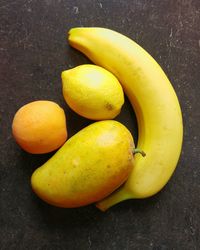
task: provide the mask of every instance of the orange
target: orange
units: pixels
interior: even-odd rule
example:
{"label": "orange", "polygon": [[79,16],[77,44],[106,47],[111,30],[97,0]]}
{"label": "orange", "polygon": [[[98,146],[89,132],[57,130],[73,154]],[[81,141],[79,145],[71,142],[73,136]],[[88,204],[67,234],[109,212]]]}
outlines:
{"label": "orange", "polygon": [[17,143],[26,151],[33,154],[38,154],[47,153],[53,151],[57,149],[64,144],[67,138],[67,131],[65,114],[63,109],[59,105],[51,101],[41,100],[29,103],[21,107],[17,112],[14,117],[12,125],[12,129],[13,135]]}

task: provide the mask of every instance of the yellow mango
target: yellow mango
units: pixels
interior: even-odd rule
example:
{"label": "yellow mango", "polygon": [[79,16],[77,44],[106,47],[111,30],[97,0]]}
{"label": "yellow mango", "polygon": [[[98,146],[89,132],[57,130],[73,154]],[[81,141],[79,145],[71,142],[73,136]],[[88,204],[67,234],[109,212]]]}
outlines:
{"label": "yellow mango", "polygon": [[35,193],[43,200],[50,204],[60,207],[66,207],[66,208],[83,206],[100,200],[107,196],[125,182],[132,168],[133,162],[133,156],[134,144],[132,136],[128,129],[125,126],[118,122],[113,120],[106,120],[93,123],[80,131],[72,137],[58,150],[56,154],[34,172],[31,178],[32,187]]}

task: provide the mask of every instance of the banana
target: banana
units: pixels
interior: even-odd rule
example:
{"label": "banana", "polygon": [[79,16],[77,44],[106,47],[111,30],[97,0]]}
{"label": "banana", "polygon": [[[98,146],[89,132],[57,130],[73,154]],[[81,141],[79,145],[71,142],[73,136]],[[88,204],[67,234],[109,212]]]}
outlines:
{"label": "banana", "polygon": [[176,167],[181,151],[183,136],[183,127],[181,110],[177,96],[169,80],[157,62],[141,47],[136,43],[127,37],[115,31],[109,29],[92,27],[78,27],[70,29],[68,38],[70,45],[85,54],[90,60],[112,72],[119,80],[132,105],[137,117],[139,138],[137,148],[142,149],[146,154],[145,158],[139,154],[135,155],[135,159],[133,169],[126,183],[115,192],[103,200],[95,204],[100,210],[104,211],[115,204],[127,199],[138,199],[150,197],[160,191],[170,179]]}

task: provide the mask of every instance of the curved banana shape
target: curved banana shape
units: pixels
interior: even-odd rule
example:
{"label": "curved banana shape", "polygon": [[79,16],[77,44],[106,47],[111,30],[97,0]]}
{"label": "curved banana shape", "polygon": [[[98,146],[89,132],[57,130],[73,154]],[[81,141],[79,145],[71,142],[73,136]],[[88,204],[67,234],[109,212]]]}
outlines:
{"label": "curved banana shape", "polygon": [[96,64],[105,68],[114,74],[119,80],[134,109],[137,118],[139,138],[137,148],[142,149],[146,154],[145,158],[139,154],[135,155],[135,160],[133,169],[126,183],[115,192],[97,204],[98,208],[104,211],[113,205],[124,200],[134,198],[144,198],[152,196],[161,190],[168,181],[175,170],[181,151],[183,134],[182,115],[178,100],[174,90],[167,77],[161,68],[153,58],[142,48],[135,42],[123,35],[114,31],[103,28],[94,28],[72,28],[69,33],[69,42],[71,46],[82,52]]}

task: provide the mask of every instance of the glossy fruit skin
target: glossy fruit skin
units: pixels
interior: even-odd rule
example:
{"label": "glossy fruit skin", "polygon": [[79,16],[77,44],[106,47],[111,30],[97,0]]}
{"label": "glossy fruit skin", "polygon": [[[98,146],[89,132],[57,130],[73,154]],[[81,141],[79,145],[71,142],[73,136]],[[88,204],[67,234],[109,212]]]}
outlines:
{"label": "glossy fruit skin", "polygon": [[98,208],[105,210],[117,203],[124,200],[134,198],[144,198],[152,196],[161,190],[169,180],[175,170],[181,152],[183,136],[183,130],[182,115],[178,99],[174,90],[166,75],[156,61],[142,48],[132,40],[121,34],[112,30],[103,28],[87,27],[82,27],[78,28],[72,28],[69,32],[69,42],[71,46],[84,53],[92,62],[105,68],[114,74],[119,80],[135,111],[138,123],[138,133],[139,135],[137,147],[141,149],[146,153],[146,158],[138,154],[135,157],[133,170],[124,186],[106,199],[97,204]]}
{"label": "glossy fruit skin", "polygon": [[59,105],[54,102],[45,100],[39,100],[27,104],[21,107],[16,113],[13,120],[12,127],[12,132],[15,139],[18,144],[26,151],[33,154],[39,154],[48,153],[57,149],[64,144],[67,138],[67,134],[66,119],[64,111]]}
{"label": "glossy fruit skin", "polygon": [[124,97],[123,90],[117,78],[113,74],[101,67],[95,65],[89,64],[84,64],[65,71],[63,71],[61,75],[63,88],[63,95],[67,103],[74,111],[80,115],[89,119],[96,120],[114,119],[120,112],[122,106],[124,102]]}
{"label": "glossy fruit skin", "polygon": [[106,120],[93,123],[80,131],[72,137],[62,146],[52,158],[34,172],[31,178],[32,187],[35,193],[43,200],[50,204],[60,207],[66,207],[66,208],[83,206],[97,201],[107,196],[122,184],[127,179],[132,167],[134,143],[131,134],[127,128],[119,122],[111,120]]}

